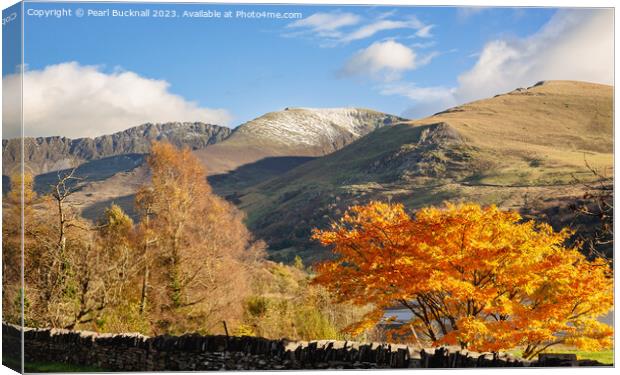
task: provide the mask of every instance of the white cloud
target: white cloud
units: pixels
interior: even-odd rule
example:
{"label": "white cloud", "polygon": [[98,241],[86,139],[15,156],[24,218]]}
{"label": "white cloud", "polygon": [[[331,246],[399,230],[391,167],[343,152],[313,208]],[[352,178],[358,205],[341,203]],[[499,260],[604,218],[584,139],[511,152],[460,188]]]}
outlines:
{"label": "white cloud", "polygon": [[403,71],[414,69],[416,68],[416,55],[414,51],[407,47],[399,43],[391,40],[380,42],[375,42],[368,47],[359,51],[353,55],[341,70],[341,74],[345,76],[364,76],[368,75],[375,79],[390,81],[398,79]]}
{"label": "white cloud", "polygon": [[347,43],[352,41],[364,39],[368,38],[382,31],[398,29],[414,29],[420,31],[428,27],[414,17],[409,18],[411,19],[405,21],[382,19],[359,28],[356,30],[341,38],[341,42]]}
{"label": "white cloud", "polygon": [[401,95],[411,98],[416,104],[407,112],[428,115],[440,109],[438,105],[449,104],[454,105],[507,92],[519,87],[526,87],[543,80],[577,80],[608,84],[613,84],[614,67],[614,37],[613,10],[603,9],[559,10],[539,31],[526,38],[507,40],[503,39],[491,41],[484,46],[475,65],[458,77],[458,85],[452,88],[420,87],[409,84],[401,84],[399,91],[393,88],[381,90],[384,95]]}
{"label": "white cloud", "polygon": [[[232,118],[226,110],[205,108],[169,91],[170,84],[165,81],[146,78],[129,71],[118,71],[111,73],[104,73],[96,66],[83,66],[75,62],[48,66],[42,70],[27,71],[24,76],[24,123],[26,136],[41,136],[60,135],[73,138],[80,137],[89,137],[116,132],[145,122],[196,121],[222,125],[227,125]],[[18,75],[3,76],[3,90],[18,90],[20,82]],[[19,112],[5,114],[9,126],[19,118]],[[13,137],[18,134],[3,134],[3,137],[9,136]]]}
{"label": "white cloud", "polygon": [[390,19],[396,12],[387,12],[377,15],[374,20],[364,20],[358,15],[351,13],[344,13],[340,12],[326,13],[319,12],[311,15],[307,18],[295,21],[287,25],[287,29],[299,29],[299,31],[291,33],[284,34],[284,36],[292,36],[309,35],[313,37],[317,37],[322,40],[321,46],[326,47],[333,47],[355,41],[369,38],[380,32],[389,30],[406,29],[415,30],[418,37],[431,37],[430,31],[435,25],[426,25],[414,16],[399,20]]}
{"label": "white cloud", "polygon": [[298,28],[305,29],[305,31],[324,37],[331,37],[336,38],[341,36],[340,28],[351,26],[359,23],[361,19],[358,15],[351,13],[316,13],[306,18],[298,20],[286,26],[289,28]]}
{"label": "white cloud", "polygon": [[459,77],[458,97],[463,100],[477,99],[508,91],[521,86],[528,86],[540,80],[580,80],[608,84],[613,84],[614,40],[613,10],[588,10],[583,9],[558,11],[545,26],[536,33],[524,39],[491,41],[484,47],[476,64],[473,68]]}
{"label": "white cloud", "polygon": [[436,25],[426,25],[418,30],[415,34],[417,36],[423,38],[428,38],[432,37],[431,30]]}
{"label": "white cloud", "polygon": [[383,86],[379,92],[383,95],[397,95],[407,97],[417,104],[407,110],[402,114],[408,118],[416,118],[423,117],[450,107],[455,105],[455,90],[457,89],[443,86],[421,87],[408,83],[396,83]]}
{"label": "white cloud", "polygon": [[[427,65],[436,57],[443,54],[437,51],[433,51],[423,56],[416,61],[416,68]],[[450,52],[452,51],[448,51],[448,53]]]}

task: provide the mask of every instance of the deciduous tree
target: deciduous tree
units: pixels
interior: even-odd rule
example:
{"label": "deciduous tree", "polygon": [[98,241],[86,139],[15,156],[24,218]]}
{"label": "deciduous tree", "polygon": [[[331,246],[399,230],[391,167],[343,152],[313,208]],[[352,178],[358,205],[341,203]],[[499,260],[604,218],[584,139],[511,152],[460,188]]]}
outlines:
{"label": "deciduous tree", "polygon": [[584,230],[578,231],[577,240],[583,242],[582,249],[590,258],[599,257],[607,258],[611,261],[613,258],[613,249],[614,235],[613,231],[614,215],[614,189],[613,178],[606,170],[600,171],[592,167],[585,161],[586,168],[590,171],[592,181],[586,183],[575,177],[575,183],[583,185],[586,191],[581,198],[576,200],[571,206],[575,214],[574,222],[580,223]]}
{"label": "deciduous tree", "polygon": [[447,204],[442,208],[429,207],[419,210],[412,218],[401,205],[372,202],[368,205],[351,207],[329,230],[315,230],[314,237],[324,245],[333,247],[336,259],[319,264],[315,283],[323,285],[333,292],[338,300],[362,305],[370,303],[376,308],[362,320],[349,327],[350,331],[359,332],[379,322],[386,308],[401,305],[411,311],[413,317],[400,333],[413,329],[435,344],[457,344],[478,351],[494,351],[520,346],[525,347],[524,356],[529,359],[549,347],[561,343],[595,350],[611,345],[612,328],[596,320],[613,306],[612,275],[607,263],[600,259],[589,261],[577,249],[564,246],[571,230],[554,231],[548,224],[523,221],[518,213],[474,204]]}
{"label": "deciduous tree", "polygon": [[187,149],[180,150],[167,143],[153,143],[148,161],[151,173],[151,181],[140,190],[137,196],[137,204],[142,216],[141,240],[144,262],[142,278],[144,287],[142,305],[154,320],[155,330],[173,332],[198,331],[211,331],[221,326],[221,321],[240,319],[242,311],[242,299],[249,291],[249,260],[254,259],[256,250],[252,243],[250,234],[244,226],[241,213],[227,202],[213,194],[207,182],[205,169],[199,160]]}
{"label": "deciduous tree", "polygon": [[[20,299],[23,292],[25,324],[31,326],[48,326],[66,328],[93,328],[106,309],[111,307],[124,298],[122,290],[125,279],[123,275],[131,262],[127,255],[126,238],[132,224],[117,206],[107,211],[104,224],[97,229],[81,218],[70,198],[73,192],[78,188],[76,170],[59,172],[57,182],[51,186],[51,193],[42,195],[35,194],[33,177],[27,173],[21,179],[19,175],[13,176],[11,190],[4,201],[3,224],[3,251],[5,255],[4,274],[12,287],[5,289],[6,297],[2,300],[13,322],[19,315]],[[23,245],[24,287],[21,289],[21,214],[23,204]]]}
{"label": "deciduous tree", "polygon": [[33,190],[34,179],[30,173],[15,173],[10,176],[10,190],[3,198],[2,223],[2,279],[3,291],[2,295],[3,311],[3,319],[15,324],[21,324],[22,296],[23,291],[22,284],[22,213],[28,222],[33,216],[33,205],[36,199],[36,195]]}

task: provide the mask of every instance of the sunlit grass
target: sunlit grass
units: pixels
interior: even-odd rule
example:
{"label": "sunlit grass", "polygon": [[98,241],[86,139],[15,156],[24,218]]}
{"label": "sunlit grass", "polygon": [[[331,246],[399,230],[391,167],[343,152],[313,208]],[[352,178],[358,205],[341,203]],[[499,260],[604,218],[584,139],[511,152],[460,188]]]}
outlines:
{"label": "sunlit grass", "polygon": [[[595,360],[601,363],[610,365],[614,364],[614,350],[608,350],[595,352],[589,351],[585,351],[574,349],[553,349],[545,352],[549,353],[573,353],[577,355],[577,360]],[[514,349],[507,352],[510,354],[521,357],[522,353],[522,349]]]}
{"label": "sunlit grass", "polygon": [[586,359],[595,360],[605,364],[614,365],[614,350],[608,350],[606,351],[596,352],[574,351],[577,355],[578,359]]}

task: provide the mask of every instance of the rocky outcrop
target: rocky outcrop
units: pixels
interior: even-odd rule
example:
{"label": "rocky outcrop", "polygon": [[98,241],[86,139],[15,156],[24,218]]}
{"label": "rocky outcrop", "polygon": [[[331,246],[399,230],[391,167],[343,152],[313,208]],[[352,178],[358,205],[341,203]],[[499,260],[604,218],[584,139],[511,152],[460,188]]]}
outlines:
{"label": "rocky outcrop", "polygon": [[[71,139],[57,136],[53,137],[24,138],[24,155],[26,168],[36,175],[53,171],[70,168],[86,161],[95,160],[113,156],[128,154],[143,154],[148,153],[152,141],[166,140],[178,147],[188,147],[193,150],[201,149],[225,139],[231,134],[232,130],[226,127],[196,122],[197,123],[185,123],[145,124],[109,135],[105,135],[94,138],[87,138]],[[12,139],[2,141],[3,174],[10,174],[12,169],[18,164],[19,156],[19,139]]]}
{"label": "rocky outcrop", "polygon": [[381,158],[369,165],[366,172],[371,175],[383,174],[384,181],[395,182],[399,181],[414,182],[421,186],[430,180],[435,184],[439,181],[450,180],[459,180],[472,175],[478,172],[472,161],[476,151],[474,147],[469,146],[457,131],[445,122],[419,126],[420,136],[415,142],[405,143],[398,149],[387,153]]}

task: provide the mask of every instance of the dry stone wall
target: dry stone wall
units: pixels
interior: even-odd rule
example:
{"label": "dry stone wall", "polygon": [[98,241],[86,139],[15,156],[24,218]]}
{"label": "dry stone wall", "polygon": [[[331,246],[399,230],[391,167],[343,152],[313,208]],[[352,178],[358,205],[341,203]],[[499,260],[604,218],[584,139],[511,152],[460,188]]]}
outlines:
{"label": "dry stone wall", "polygon": [[[94,366],[108,371],[241,370],[340,369],[414,368],[495,367],[511,367],[536,366],[538,362],[529,362],[507,355],[468,352],[455,347],[416,349],[403,345],[380,343],[364,343],[326,340],[306,342],[301,341],[275,340],[253,337],[204,336],[195,334],[179,336],[164,336],[149,337],[138,334],[101,334],[85,331],[71,331],[59,329],[38,329],[24,328],[25,362],[61,362],[70,364]],[[19,358],[21,327],[3,323],[3,354]],[[545,365],[571,366],[581,364],[573,360],[549,362]]]}

